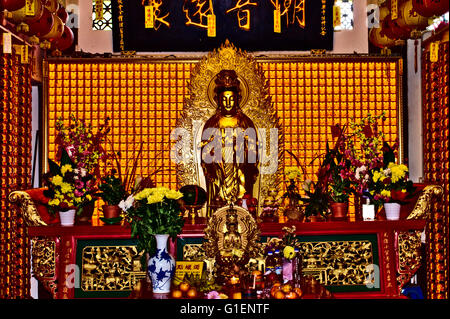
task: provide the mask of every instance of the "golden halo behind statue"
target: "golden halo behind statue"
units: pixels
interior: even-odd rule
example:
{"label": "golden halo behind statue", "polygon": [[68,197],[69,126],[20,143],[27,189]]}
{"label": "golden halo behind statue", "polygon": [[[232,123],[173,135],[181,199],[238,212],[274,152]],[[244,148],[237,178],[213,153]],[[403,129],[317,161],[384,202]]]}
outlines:
{"label": "golden halo behind statue", "polygon": [[[247,81],[238,74],[238,79],[240,83],[239,87],[240,91],[241,99],[239,103],[239,107],[242,109],[246,104],[248,102],[249,94],[249,87]],[[207,92],[208,98],[211,104],[216,108],[217,108],[217,104],[214,98],[215,81],[219,73],[218,73],[213,77],[212,77],[208,84]]]}

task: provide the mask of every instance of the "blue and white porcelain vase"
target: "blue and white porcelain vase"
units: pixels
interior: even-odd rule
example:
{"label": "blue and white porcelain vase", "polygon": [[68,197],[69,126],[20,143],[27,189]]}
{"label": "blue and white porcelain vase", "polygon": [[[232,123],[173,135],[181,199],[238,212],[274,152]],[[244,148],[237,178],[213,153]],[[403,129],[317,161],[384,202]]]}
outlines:
{"label": "blue and white porcelain vase", "polygon": [[175,270],[175,261],[173,257],[168,253],[167,246],[168,234],[158,234],[154,235],[156,240],[157,251],[155,255],[149,259],[148,264],[148,273],[152,281],[153,293],[170,293],[171,280],[174,274]]}

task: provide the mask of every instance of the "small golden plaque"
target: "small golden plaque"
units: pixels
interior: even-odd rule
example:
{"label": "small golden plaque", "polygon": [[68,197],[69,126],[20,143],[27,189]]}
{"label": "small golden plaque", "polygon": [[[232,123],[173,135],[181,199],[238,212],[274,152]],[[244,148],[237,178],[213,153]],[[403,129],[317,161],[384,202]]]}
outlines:
{"label": "small golden plaque", "polygon": [[207,17],[207,22],[208,26],[207,31],[208,29],[207,36],[210,37],[216,37],[216,16],[213,14],[209,14]]}

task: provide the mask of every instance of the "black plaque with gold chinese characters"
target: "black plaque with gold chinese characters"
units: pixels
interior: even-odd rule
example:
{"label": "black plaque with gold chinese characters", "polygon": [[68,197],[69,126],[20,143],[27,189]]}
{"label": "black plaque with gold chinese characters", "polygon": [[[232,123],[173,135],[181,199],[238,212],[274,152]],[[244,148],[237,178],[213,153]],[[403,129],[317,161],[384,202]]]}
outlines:
{"label": "black plaque with gold chinese characters", "polygon": [[334,0],[135,0],[131,1],[119,0],[113,0],[113,48],[115,52],[126,51],[151,52],[181,52],[210,51],[220,46],[227,39],[237,47],[249,51],[283,51],[292,50],[301,51],[315,49],[333,50],[333,26],[332,17]]}

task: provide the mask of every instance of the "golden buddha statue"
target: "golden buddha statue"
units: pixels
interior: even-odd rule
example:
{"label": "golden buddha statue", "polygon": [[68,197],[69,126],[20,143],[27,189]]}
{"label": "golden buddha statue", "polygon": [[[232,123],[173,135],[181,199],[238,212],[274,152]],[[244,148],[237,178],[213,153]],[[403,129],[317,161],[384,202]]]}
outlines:
{"label": "golden buddha statue", "polygon": [[201,148],[202,156],[201,163],[205,178],[208,197],[207,206],[207,216],[210,217],[214,209],[225,205],[234,203],[247,193],[252,195],[254,185],[258,175],[257,133],[256,128],[251,119],[241,111],[239,104],[241,99],[239,78],[234,70],[221,70],[215,79],[214,100],[217,104],[217,108],[215,114],[207,120],[203,128]]}
{"label": "golden buddha statue", "polygon": [[231,208],[229,212],[226,217],[226,230],[223,237],[223,249],[221,252],[221,256],[231,256],[235,255],[242,256],[243,252],[242,241],[241,236],[238,229],[238,223],[236,211]]}

